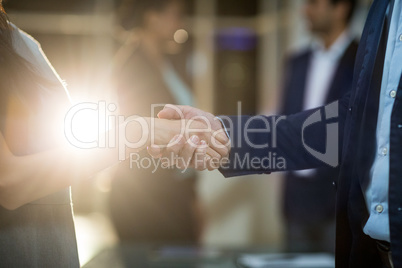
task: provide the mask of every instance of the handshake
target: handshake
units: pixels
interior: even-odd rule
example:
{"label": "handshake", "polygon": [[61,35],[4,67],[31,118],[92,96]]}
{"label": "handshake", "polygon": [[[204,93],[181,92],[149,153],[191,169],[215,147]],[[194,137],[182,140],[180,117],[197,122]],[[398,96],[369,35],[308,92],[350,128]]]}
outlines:
{"label": "handshake", "polygon": [[[161,158],[163,167],[175,166],[180,169],[192,168],[198,170],[214,170],[220,168],[222,164],[227,162],[231,145],[230,140],[221,120],[211,114],[189,106],[184,106],[166,105],[162,111],[158,113],[158,118],[166,123],[164,128],[156,129],[156,141],[165,141],[174,136],[166,146],[162,146],[154,144],[149,145],[147,149],[149,154],[155,158]],[[180,122],[180,127],[172,122]]]}

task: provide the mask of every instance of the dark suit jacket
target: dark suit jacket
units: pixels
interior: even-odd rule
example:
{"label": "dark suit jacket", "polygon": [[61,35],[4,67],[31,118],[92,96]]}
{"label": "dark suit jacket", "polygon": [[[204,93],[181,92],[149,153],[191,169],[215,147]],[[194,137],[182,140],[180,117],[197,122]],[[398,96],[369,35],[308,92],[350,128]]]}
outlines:
{"label": "dark suit jacket", "polygon": [[[223,118],[229,129],[233,145],[230,155],[231,162],[220,170],[226,176],[231,176],[253,174],[266,174],[273,171],[280,170],[284,166],[276,166],[236,165],[236,158],[248,155],[249,158],[261,159],[269,153],[283,156],[286,160],[286,169],[290,170],[319,167],[326,165],[310,153],[303,144],[302,139],[312,148],[325,152],[327,131],[333,129],[338,123],[339,129],[340,160],[341,160],[339,181],[337,187],[336,219],[337,223],[336,267],[381,267],[381,261],[374,241],[362,232],[369,215],[365,204],[362,186],[367,181],[375,152],[375,133],[377,118],[378,104],[385,50],[382,42],[383,30],[388,0],[376,0],[372,6],[362,36],[356,58],[352,91],[339,101],[339,107],[320,108],[303,112],[290,116],[276,124],[270,133],[257,132],[247,133],[247,139],[257,145],[272,144],[270,148],[257,148],[248,143],[242,132],[246,124],[249,129],[268,129],[265,120],[278,120],[278,117],[254,117],[244,116]],[[390,141],[389,211],[392,255],[395,267],[402,267],[402,147],[402,83],[400,83],[392,113]],[[329,119],[310,125],[302,136],[303,123],[312,119],[312,114],[314,119]],[[276,143],[271,143],[273,137],[276,137]]]}
{"label": "dark suit jacket", "polygon": [[[299,176],[295,173],[291,172],[286,173],[284,182],[283,203],[283,211],[284,215],[287,220],[305,224],[319,224],[319,222],[327,221],[335,219],[335,196],[336,192],[333,186],[333,181],[337,181],[339,174],[339,168],[331,168],[325,167],[314,170],[316,171],[311,175],[306,177]],[[313,51],[309,49],[291,56],[286,62],[285,67],[283,89],[283,98],[280,114],[285,115],[289,115],[303,111],[304,102],[306,91],[306,84]],[[357,41],[352,41],[346,49],[339,61],[325,98],[325,103],[330,103],[337,100],[351,90],[352,86],[354,64],[358,46]]]}

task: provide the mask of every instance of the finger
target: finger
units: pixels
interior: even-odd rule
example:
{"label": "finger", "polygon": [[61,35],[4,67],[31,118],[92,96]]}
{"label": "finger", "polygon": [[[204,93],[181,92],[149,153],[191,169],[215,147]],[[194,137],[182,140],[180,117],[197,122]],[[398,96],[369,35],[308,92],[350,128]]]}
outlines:
{"label": "finger", "polygon": [[230,143],[230,140],[225,130],[224,129],[220,129],[220,130],[215,131],[212,136],[214,138],[218,141],[226,146]]}
{"label": "finger", "polygon": [[207,167],[209,171],[215,170],[220,168],[220,165],[221,159],[215,158],[211,158],[207,163]]}
{"label": "finger", "polygon": [[[192,127],[194,128],[190,129],[192,130],[192,134],[198,135],[202,139],[208,141],[208,145],[216,152],[222,156],[227,156],[229,152],[230,144],[230,142],[224,130],[214,131],[210,132],[206,130],[207,131],[201,131],[204,129],[201,127],[196,126],[199,128]],[[211,154],[212,158],[215,155]]]}
{"label": "finger", "polygon": [[207,150],[207,154],[209,157],[208,161],[207,162],[207,167],[209,171],[214,170],[220,168],[222,163],[228,162],[227,161],[227,155],[223,156],[217,152],[213,149],[209,147]]}
{"label": "finger", "polygon": [[169,143],[162,154],[162,163],[163,167],[175,166],[177,163],[177,156],[180,155],[181,151],[185,144],[185,140],[183,136],[179,135],[176,135]]}
{"label": "finger", "polygon": [[212,135],[210,145],[212,148],[223,156],[227,156],[227,155],[229,152],[230,144],[230,140],[227,135],[225,131],[222,129],[212,133]]}
{"label": "finger", "polygon": [[174,105],[170,104],[166,104],[168,105],[165,105],[163,110],[158,113],[158,118],[163,119],[172,119],[170,120],[177,119],[175,120],[183,119],[184,117],[183,110],[182,112],[181,106]]}
{"label": "finger", "polygon": [[209,144],[210,150],[209,148],[208,153],[211,157],[220,159],[221,158],[226,157],[229,155],[230,149],[230,142],[228,146],[226,146],[223,144],[213,139],[212,139]]}
{"label": "finger", "polygon": [[207,169],[207,160],[208,162],[210,158],[207,154],[208,145],[207,144],[203,139],[200,143],[200,146],[197,147],[195,151],[192,159],[191,166],[195,168],[196,170],[201,171]]}
{"label": "finger", "polygon": [[210,158],[211,159],[219,159],[219,160],[221,159],[221,155],[220,154],[210,147],[208,147],[207,150],[207,154]]}
{"label": "finger", "polygon": [[154,158],[161,158],[162,156],[162,148],[156,145],[152,145],[147,147],[147,150],[149,154],[150,155]]}
{"label": "finger", "polygon": [[219,141],[223,144],[227,145],[228,144],[230,140],[229,135],[226,130],[225,126],[219,117],[214,117],[212,121],[214,122],[213,124],[213,128],[214,132],[213,135]]}
{"label": "finger", "polygon": [[200,142],[199,136],[193,135],[190,139],[183,147],[177,160],[177,164],[176,166],[180,169],[187,169],[190,165],[191,162],[194,155],[194,153],[198,146]]}

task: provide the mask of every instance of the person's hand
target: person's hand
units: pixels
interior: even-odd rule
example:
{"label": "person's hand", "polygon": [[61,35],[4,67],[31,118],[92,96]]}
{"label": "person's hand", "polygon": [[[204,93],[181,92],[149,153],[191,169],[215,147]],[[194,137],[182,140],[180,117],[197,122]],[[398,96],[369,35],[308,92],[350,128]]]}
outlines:
{"label": "person's hand", "polygon": [[[124,160],[133,152],[138,152],[147,147],[158,148],[157,152],[153,151],[151,155],[157,157],[167,156],[167,153],[175,159],[165,164],[174,165],[178,165],[184,169],[186,165],[181,165],[183,155],[186,159],[190,159],[189,151],[193,150],[192,146],[197,148],[200,157],[203,156],[216,160],[227,154],[227,149],[224,144],[226,140],[226,135],[222,135],[217,131],[213,131],[211,125],[208,120],[182,119],[178,120],[154,118],[150,118],[135,116],[126,118],[125,122],[119,125],[119,159]],[[213,146],[217,151],[210,149],[207,145]],[[187,144],[182,142],[187,140]],[[170,149],[166,150],[167,146]]]}
{"label": "person's hand", "polygon": [[167,105],[158,115],[159,119],[182,120],[184,119],[191,124],[203,124],[205,128],[195,129],[192,127],[187,127],[185,131],[186,135],[176,135],[165,149],[158,146],[153,145],[148,148],[150,155],[156,158],[164,158],[165,166],[174,165],[181,169],[185,169],[191,167],[200,170],[208,169],[210,170],[219,168],[221,163],[228,156],[230,149],[230,141],[219,119],[211,114],[189,106],[181,106]]}

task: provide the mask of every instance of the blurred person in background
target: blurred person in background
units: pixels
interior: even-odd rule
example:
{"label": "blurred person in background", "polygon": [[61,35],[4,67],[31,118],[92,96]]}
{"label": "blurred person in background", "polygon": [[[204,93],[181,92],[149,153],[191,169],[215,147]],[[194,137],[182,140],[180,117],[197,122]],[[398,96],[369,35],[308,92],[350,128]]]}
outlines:
{"label": "blurred person in background", "polygon": [[[170,61],[166,52],[172,43],[175,32],[182,27],[185,8],[185,1],[177,0],[127,0],[122,2],[120,9],[120,17],[121,25],[128,30],[129,36],[116,55],[115,63],[116,67],[113,76],[117,90],[120,113],[127,116],[134,112],[143,116],[156,116],[159,110],[152,110],[152,105],[170,103],[185,105],[194,105],[193,94],[185,81]],[[202,221],[201,210],[196,198],[196,180],[194,171],[188,171],[184,173],[175,168],[154,170],[155,166],[134,169],[127,163],[119,168],[112,182],[112,188],[110,196],[111,217],[120,240],[124,243],[177,244],[197,244],[200,238]]]}
{"label": "blurred person in background", "polygon": [[[356,0],[306,0],[303,11],[310,32],[316,38],[308,48],[292,55],[287,60],[285,66],[281,114],[288,115],[315,108],[332,102],[342,97],[347,91],[351,91],[355,58],[358,45],[349,30],[349,26],[356,4]],[[332,182],[337,181],[339,173],[339,168],[321,168],[309,170],[288,172],[285,176],[283,194],[283,211],[286,224],[286,250],[294,252],[329,252],[334,253],[335,243],[335,202],[336,190]]]}

